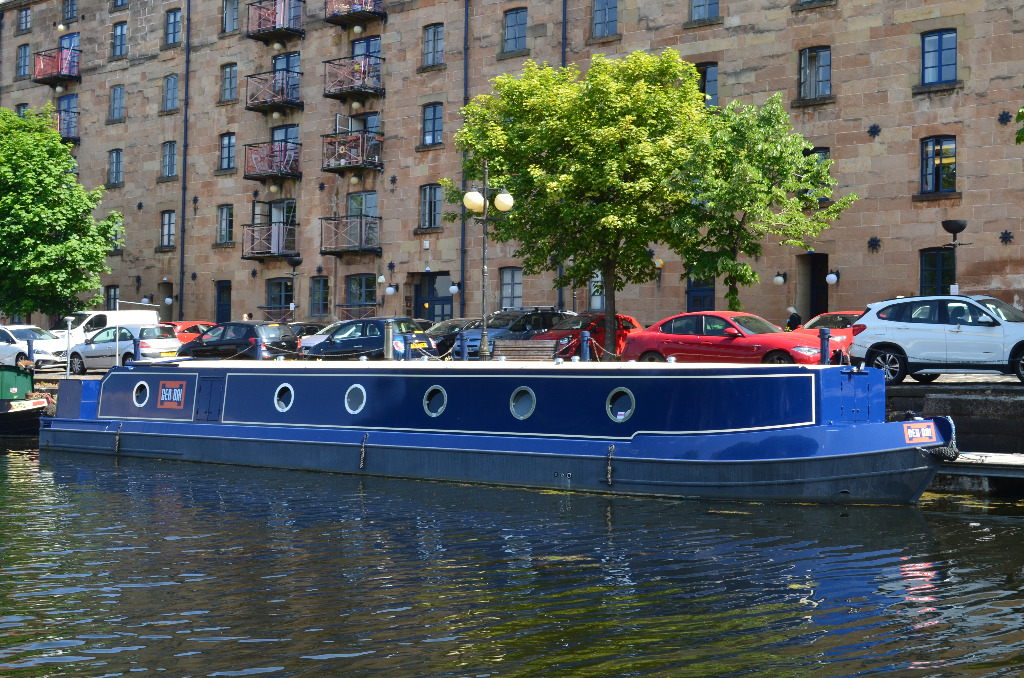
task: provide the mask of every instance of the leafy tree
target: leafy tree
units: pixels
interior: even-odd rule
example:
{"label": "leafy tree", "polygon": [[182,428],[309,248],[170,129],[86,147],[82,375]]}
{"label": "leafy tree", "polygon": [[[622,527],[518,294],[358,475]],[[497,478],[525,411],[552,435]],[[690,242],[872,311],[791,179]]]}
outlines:
{"label": "leafy tree", "polygon": [[762,254],[762,243],[771,238],[778,239],[780,245],[806,248],[806,240],[819,234],[858,198],[853,193],[831,202],[834,180],[829,174],[830,161],[810,152],[813,146],[793,131],[778,93],[759,108],[732,102],[711,119],[708,136],[700,138],[679,176],[695,199],[672,217],[676,235],[667,242],[683,261],[689,277],[700,280],[723,279],[730,310],[740,310],[739,286],[758,283],[758,277],[747,261]]}
{"label": "leafy tree", "polygon": [[[1016,131],[1016,137],[1015,135],[1016,144],[1020,145],[1020,144],[1024,143],[1024,125],[1022,128]],[[1024,106],[1017,111],[1015,120],[1019,123],[1024,122]]]}
{"label": "leafy tree", "polygon": [[[690,204],[693,187],[674,179],[706,131],[709,115],[694,66],[682,61],[677,52],[668,49],[658,57],[640,51],[620,60],[609,60],[598,54],[584,77],[574,65],[559,70],[528,61],[521,76],[502,75],[493,80],[494,95],[480,95],[462,109],[466,124],[455,136],[457,147],[467,152],[464,169],[469,180],[480,180],[485,159],[489,161],[490,185],[505,186],[517,201],[513,210],[490,225],[496,241],[516,241],[525,274],[562,270],[553,283],[557,286],[586,287],[596,272],[601,274],[607,317],[605,355],[614,355],[615,293],[629,284],[654,280],[657,270],[647,248],[675,237],[670,218]],[[448,201],[460,202],[462,193],[450,181],[446,183]]]}
{"label": "leafy tree", "polygon": [[85,191],[74,173],[76,162],[54,125],[52,106],[48,106],[38,113],[28,111],[23,118],[6,109],[0,107],[0,310],[8,314],[26,314],[38,310],[44,313],[67,313],[99,299],[100,272],[106,272],[105,259],[121,229],[121,214],[112,213],[98,223],[91,214],[100,204],[102,189]]}

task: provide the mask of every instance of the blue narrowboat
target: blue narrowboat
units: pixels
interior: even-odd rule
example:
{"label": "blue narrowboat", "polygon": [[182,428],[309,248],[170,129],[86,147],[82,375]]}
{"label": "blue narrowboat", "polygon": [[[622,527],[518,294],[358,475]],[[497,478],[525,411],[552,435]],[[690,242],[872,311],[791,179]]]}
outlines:
{"label": "blue narrowboat", "polygon": [[425,361],[322,363],[177,360],[172,362],[141,362],[111,369],[100,381],[61,381],[56,416],[41,421],[39,448],[88,453],[593,492],[713,499],[851,503],[912,503],[921,495],[945,456],[956,455],[953,422],[943,418],[886,423],[883,375],[878,370],[841,366],[749,365],[489,361],[485,363]]}

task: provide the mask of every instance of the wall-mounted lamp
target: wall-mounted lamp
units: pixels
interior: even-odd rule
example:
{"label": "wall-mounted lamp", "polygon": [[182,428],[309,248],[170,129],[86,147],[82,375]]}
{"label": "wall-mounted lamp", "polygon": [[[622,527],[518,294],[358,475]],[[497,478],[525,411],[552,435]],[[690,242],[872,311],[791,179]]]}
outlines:
{"label": "wall-mounted lamp", "polygon": [[164,304],[169,306],[173,304],[174,299],[171,297],[166,297],[164,300]]}
{"label": "wall-mounted lamp", "polygon": [[64,90],[63,86],[59,85],[58,84],[55,88],[55,92],[58,94],[61,94]]}
{"label": "wall-mounted lamp", "polygon": [[359,111],[362,107],[362,103],[359,101],[352,101],[351,105],[351,109],[354,111]]}
{"label": "wall-mounted lamp", "polygon": [[280,120],[282,117],[282,113],[279,111],[273,111],[272,116],[273,120]]}
{"label": "wall-mounted lamp", "polygon": [[352,28],[352,32],[356,35],[360,35],[363,31],[364,30],[363,26],[359,24],[355,24]]}
{"label": "wall-mounted lamp", "polygon": [[168,282],[168,279],[165,275],[162,279],[162,282]]}
{"label": "wall-mounted lamp", "polygon": [[272,44],[272,48],[275,52],[279,52],[283,50],[283,46],[281,42],[276,42]]}
{"label": "wall-mounted lamp", "polygon": [[268,190],[272,193],[277,193],[281,190],[278,184],[271,184]]}
{"label": "wall-mounted lamp", "polygon": [[449,288],[449,292],[454,296],[460,291],[461,287],[461,282],[453,282]]}
{"label": "wall-mounted lamp", "polygon": [[361,176],[357,173],[353,173],[350,177],[349,181],[351,185],[355,185],[359,184],[361,180]]}
{"label": "wall-mounted lamp", "polygon": [[385,295],[391,296],[395,294],[398,290],[398,285],[393,282],[389,283],[385,289]]}
{"label": "wall-mounted lamp", "polygon": [[62,23],[61,23],[57,25],[57,30],[63,32],[65,29],[66,31],[66,26]]}
{"label": "wall-mounted lamp", "polygon": [[786,272],[777,272],[773,279],[773,283],[776,285],[782,285],[787,282],[788,276]]}
{"label": "wall-mounted lamp", "polygon": [[839,281],[840,277],[840,270],[830,270],[825,279],[826,283],[830,285],[835,285]]}
{"label": "wall-mounted lamp", "polygon": [[142,297],[141,302],[143,304],[148,304],[149,302],[149,298],[147,297]]}

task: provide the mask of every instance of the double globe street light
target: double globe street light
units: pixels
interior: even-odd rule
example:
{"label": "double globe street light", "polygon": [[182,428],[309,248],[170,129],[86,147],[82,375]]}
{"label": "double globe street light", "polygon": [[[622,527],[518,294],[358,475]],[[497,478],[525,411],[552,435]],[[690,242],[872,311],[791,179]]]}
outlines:
{"label": "double globe street light", "polygon": [[[485,159],[483,173],[483,193],[473,190],[466,193],[462,201],[467,210],[483,215],[473,218],[482,223],[482,276],[481,287],[482,291],[481,308],[482,326],[479,353],[479,360],[486,360],[490,358],[487,333],[487,225],[489,220],[488,213],[491,191],[489,185],[488,164]],[[514,199],[503,187],[493,198],[495,208],[504,213],[509,211],[513,207]]]}

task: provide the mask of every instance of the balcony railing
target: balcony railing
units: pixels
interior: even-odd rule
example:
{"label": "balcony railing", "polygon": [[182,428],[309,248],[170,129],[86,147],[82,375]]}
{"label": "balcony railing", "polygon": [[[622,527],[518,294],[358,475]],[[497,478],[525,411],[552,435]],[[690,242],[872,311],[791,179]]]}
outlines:
{"label": "balcony railing", "polygon": [[325,61],[324,86],[324,96],[329,98],[342,99],[354,94],[370,94],[383,95],[385,90],[382,81],[381,73],[384,59],[376,56],[362,55],[363,56],[347,57]]}
{"label": "balcony railing", "polygon": [[79,134],[79,113],[76,111],[57,111],[56,116],[58,130],[63,141],[77,143],[80,141]]}
{"label": "balcony railing", "polygon": [[35,68],[33,81],[38,83],[55,85],[67,81],[80,81],[80,50],[64,47],[37,52],[35,56]]}
{"label": "balcony railing", "polygon": [[380,218],[375,216],[355,215],[357,216],[345,216],[325,217],[321,218],[321,254],[342,254],[348,252],[369,252],[381,257],[382,251],[380,243]]}
{"label": "balcony railing", "polygon": [[289,109],[303,109],[303,104],[300,93],[300,86],[301,72],[285,70],[280,70],[247,76],[246,103],[246,109],[262,112]]}
{"label": "balcony railing", "polygon": [[289,257],[298,255],[296,236],[298,226],[297,222],[273,221],[243,225],[243,238],[242,259],[261,259],[277,257]]}
{"label": "balcony railing", "polygon": [[295,319],[295,311],[299,308],[299,304],[289,304],[287,305],[278,305],[256,306],[262,315],[262,320],[268,322],[293,322]]}
{"label": "balcony railing", "polygon": [[296,36],[300,37],[304,35],[302,27],[303,0],[263,0],[248,5],[248,37],[266,42],[275,39],[286,40]]}
{"label": "balcony railing", "polygon": [[299,163],[301,144],[284,141],[273,141],[257,144],[251,144],[245,145],[245,163],[244,178],[257,180],[276,177],[285,178],[302,178]]}
{"label": "balcony railing", "polygon": [[352,320],[376,317],[379,304],[373,301],[369,302],[340,304],[335,304],[337,320]]}
{"label": "balcony railing", "polygon": [[325,7],[325,21],[331,23],[342,26],[361,21],[367,21],[375,19],[380,19],[386,22],[387,16],[383,6],[383,0],[326,0]]}
{"label": "balcony railing", "polygon": [[323,159],[322,170],[338,173],[354,168],[383,169],[382,156],[382,147],[383,137],[375,132],[361,131],[323,135]]}

